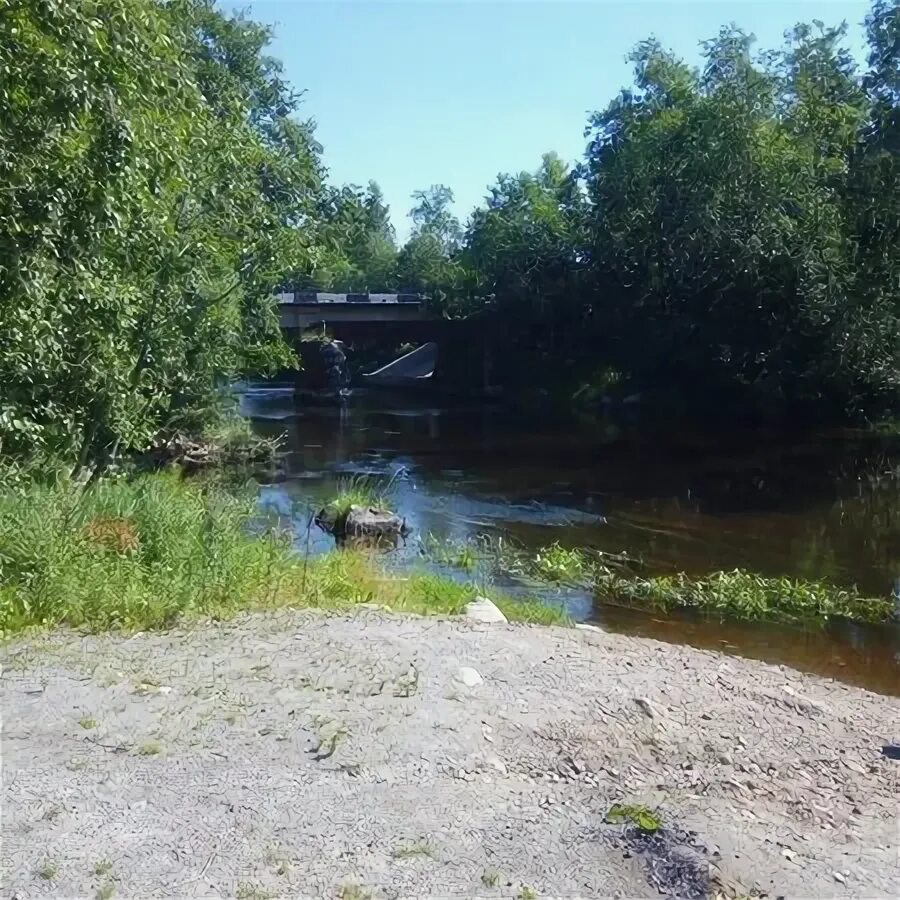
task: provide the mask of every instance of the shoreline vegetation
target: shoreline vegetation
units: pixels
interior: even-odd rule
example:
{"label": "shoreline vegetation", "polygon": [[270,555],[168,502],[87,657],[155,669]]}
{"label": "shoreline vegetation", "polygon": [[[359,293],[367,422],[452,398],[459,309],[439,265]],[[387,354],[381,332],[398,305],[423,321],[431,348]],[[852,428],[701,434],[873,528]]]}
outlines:
{"label": "shoreline vegetation", "polygon": [[46,483],[26,481],[8,485],[0,494],[0,634],[9,635],[31,627],[67,626],[90,630],[168,628],[183,620],[228,617],[250,609],[307,608],[344,610],[368,604],[408,613],[459,615],[477,594],[488,594],[510,621],[561,624],[568,620],[563,610],[534,600],[517,600],[423,572],[402,576],[386,574],[373,559],[358,551],[338,550],[321,557],[305,558],[293,549],[289,530],[261,520],[250,489],[224,485],[215,479],[186,479],[176,471],[100,480],[86,487],[62,478]]}
{"label": "shoreline vegetation", "polygon": [[[249,485],[238,486],[225,474],[187,478],[177,470],[105,478],[84,486],[64,477],[43,481],[30,479],[8,480],[0,496],[0,633],[6,636],[33,627],[67,626],[89,630],[167,628],[184,621],[227,618],[244,611],[289,608],[347,610],[362,606],[423,615],[460,615],[476,596],[488,596],[513,623],[569,624],[563,605],[538,596],[551,585],[588,589],[598,601],[651,610],[691,609],[706,616],[810,624],[836,615],[871,624],[890,621],[895,609],[891,598],[864,598],[855,591],[823,583],[762,576],[737,570],[693,578],[680,574],[661,576],[635,574],[635,560],[552,544],[535,552],[487,538],[460,544],[420,539],[420,555],[430,569],[401,574],[385,571],[375,554],[357,549],[337,549],[323,556],[305,557],[294,547],[291,530],[261,514]],[[490,584],[498,572],[534,588],[534,597],[505,595]],[[462,581],[435,572],[436,568],[465,573]],[[354,484],[358,497],[372,490],[370,485]]]}
{"label": "shoreline vegetation", "polygon": [[562,547],[558,542],[530,553],[505,541],[484,536],[468,542],[442,542],[426,537],[422,542],[422,555],[438,564],[473,574],[484,568],[540,584],[556,584],[588,590],[597,602],[653,611],[691,610],[703,615],[741,620],[805,624],[836,617],[874,624],[890,622],[896,616],[896,601],[890,597],[865,597],[854,587],[843,587],[821,580],[765,576],[739,569],[692,576],[682,572],[664,575],[643,573],[641,563],[622,554],[606,554],[598,551]]}

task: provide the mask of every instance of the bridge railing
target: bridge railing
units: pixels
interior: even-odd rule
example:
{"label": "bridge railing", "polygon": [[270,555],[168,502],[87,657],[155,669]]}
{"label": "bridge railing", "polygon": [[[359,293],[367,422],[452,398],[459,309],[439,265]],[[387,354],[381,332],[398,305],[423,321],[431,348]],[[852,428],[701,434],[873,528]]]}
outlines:
{"label": "bridge railing", "polygon": [[425,299],[424,295],[413,293],[342,293],[303,291],[280,291],[275,294],[279,304],[302,305],[355,304],[408,304],[421,305]]}

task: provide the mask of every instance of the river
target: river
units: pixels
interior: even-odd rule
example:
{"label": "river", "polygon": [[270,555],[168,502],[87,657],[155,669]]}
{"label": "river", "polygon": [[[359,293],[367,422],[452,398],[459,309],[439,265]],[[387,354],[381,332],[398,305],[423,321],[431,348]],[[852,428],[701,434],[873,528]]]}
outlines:
{"label": "river", "polygon": [[[824,579],[882,597],[895,589],[900,573],[900,449],[894,441],[844,432],[790,439],[782,435],[648,435],[635,426],[543,420],[482,406],[432,407],[378,395],[354,396],[344,407],[298,407],[289,387],[251,387],[242,396],[242,408],[262,434],[286,433],[288,477],[259,491],[262,503],[292,520],[298,547],[317,553],[332,549],[332,538],[308,526],[309,514],[348,476],[367,474],[391,483],[391,501],[412,527],[411,537],[385,560],[393,567],[422,566],[421,540],[428,536],[462,542],[486,533],[534,550],[557,541],[564,546],[624,553],[641,560],[647,571],[700,573],[740,567],[764,574]],[[653,614],[600,604],[584,591],[543,587],[544,598],[565,605],[574,619],[593,622],[608,630],[752,657],[834,677],[878,692],[900,695],[900,626],[865,626],[840,621],[809,628],[715,621],[689,615]],[[496,585],[514,593],[527,588],[501,576]]]}

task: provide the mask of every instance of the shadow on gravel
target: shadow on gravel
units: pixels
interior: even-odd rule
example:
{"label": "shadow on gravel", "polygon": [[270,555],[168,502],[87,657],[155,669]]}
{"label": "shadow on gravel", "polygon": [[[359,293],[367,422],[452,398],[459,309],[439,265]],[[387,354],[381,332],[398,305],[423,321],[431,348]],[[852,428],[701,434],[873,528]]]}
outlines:
{"label": "shadow on gravel", "polygon": [[[611,832],[608,824],[603,830],[603,837],[622,849],[626,858],[634,857],[641,862],[648,882],[660,895],[678,898],[678,900],[707,900],[711,898],[759,896],[756,892],[748,892],[738,885],[731,885],[730,889],[723,883],[716,859],[711,859],[704,841],[696,832],[673,826],[660,826],[650,831],[632,823]],[[717,851],[712,857],[718,857]]]}
{"label": "shadow on gravel", "polygon": [[664,827],[650,835],[633,826],[628,826],[623,836],[624,843],[630,852],[642,860],[648,880],[660,893],[684,900],[704,900],[717,892],[717,887],[710,875],[710,865],[704,851],[696,845],[697,835],[693,832]]}

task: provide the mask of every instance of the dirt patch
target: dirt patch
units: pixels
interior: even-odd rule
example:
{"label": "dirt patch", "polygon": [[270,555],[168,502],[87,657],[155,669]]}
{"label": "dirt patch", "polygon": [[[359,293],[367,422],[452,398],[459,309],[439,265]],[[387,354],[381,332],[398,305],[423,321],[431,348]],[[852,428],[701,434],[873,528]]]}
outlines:
{"label": "dirt patch", "polygon": [[[881,745],[898,742],[898,700],[775,666],[639,639],[566,629],[499,625],[365,613],[332,617],[306,612],[251,617],[169,633],[88,637],[62,633],[10,643],[3,652],[4,896],[13,896],[237,896],[509,896],[622,897],[748,895],[815,897],[891,896],[900,877],[897,839],[900,764],[881,755]],[[604,819],[617,802],[659,810],[665,828],[648,838]]]}

